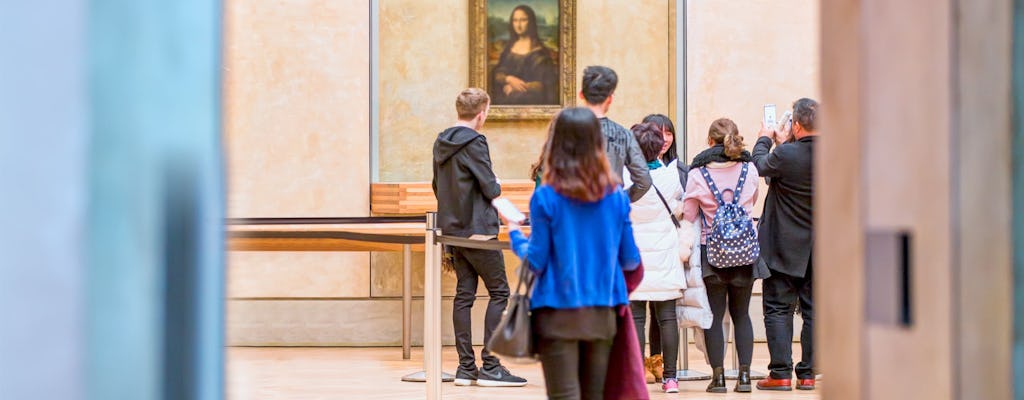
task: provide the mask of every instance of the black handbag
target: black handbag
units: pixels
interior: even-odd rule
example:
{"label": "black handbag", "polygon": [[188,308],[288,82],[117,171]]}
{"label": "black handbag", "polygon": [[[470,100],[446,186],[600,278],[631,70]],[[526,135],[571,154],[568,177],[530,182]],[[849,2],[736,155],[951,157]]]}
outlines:
{"label": "black handbag", "polygon": [[531,326],[530,297],[534,284],[535,274],[530,270],[528,262],[524,261],[519,268],[519,281],[509,300],[509,304],[486,346],[490,352],[498,355],[504,360],[515,362],[530,362],[538,360],[534,350]]}

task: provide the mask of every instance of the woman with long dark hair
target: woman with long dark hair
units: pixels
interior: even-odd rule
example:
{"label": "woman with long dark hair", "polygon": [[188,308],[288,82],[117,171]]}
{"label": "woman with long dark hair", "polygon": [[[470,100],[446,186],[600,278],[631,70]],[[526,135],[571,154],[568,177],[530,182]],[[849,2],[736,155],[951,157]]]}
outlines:
{"label": "woman with long dark hair", "polygon": [[523,104],[541,104],[558,105],[557,93],[558,71],[550,49],[544,45],[539,37],[536,14],[532,8],[526,5],[519,5],[509,14],[508,39],[492,74],[492,103],[498,105]]}
{"label": "woman with long dark hair", "polygon": [[[646,123],[652,123],[660,129],[663,137],[664,143],[658,154],[661,165],[676,170],[679,179],[680,187],[685,188],[688,166],[683,163],[676,165],[672,164],[677,158],[676,131],[673,123],[670,118],[662,114],[649,114],[641,122]],[[662,354],[661,328],[656,318],[652,318],[648,326],[649,350],[650,356],[644,364],[648,372],[648,384],[656,380],[662,380],[664,371],[664,361]],[[655,305],[651,303],[648,308],[651,315],[656,315]],[[638,335],[642,335],[642,329],[638,331]],[[638,313],[634,312],[634,317]]]}
{"label": "woman with long dark hair", "polygon": [[531,299],[532,323],[536,346],[542,365],[548,397],[552,399],[603,399],[610,354],[617,330],[615,308],[629,304],[624,271],[635,271],[640,263],[640,254],[635,242],[629,217],[630,203],[606,157],[599,123],[593,112],[585,108],[568,108],[556,116],[543,156],[542,183],[534,192],[530,202],[531,235],[527,238],[516,223],[508,221],[513,250],[520,258],[526,259],[537,276]]}
{"label": "woman with long dark hair", "polygon": [[[650,375],[644,374],[648,381],[657,376],[657,371],[662,372],[662,389],[667,393],[677,393],[679,389],[676,377],[676,368],[679,346],[676,306],[676,299],[681,298],[687,286],[685,272],[681,259],[688,259],[692,242],[682,244],[676,225],[676,217],[682,214],[683,189],[679,182],[678,172],[674,165],[666,167],[658,158],[665,150],[662,128],[653,123],[635,124],[631,129],[649,167],[652,180],[652,189],[631,205],[630,219],[633,224],[635,239],[640,250],[644,268],[644,275],[640,284],[630,295],[632,314],[638,336],[638,352],[643,353],[645,341],[642,333],[647,322],[647,307],[651,308],[650,326],[659,330],[659,343],[651,345],[653,351],[664,356],[645,359],[645,366],[654,370]],[[680,232],[694,232],[691,225]]]}
{"label": "woman with long dark hair", "polygon": [[661,130],[663,137],[665,143],[659,154],[659,159],[663,165],[667,166],[677,158],[676,131],[674,125],[669,117],[662,114],[650,114],[641,121],[644,123],[652,123],[658,126]]}

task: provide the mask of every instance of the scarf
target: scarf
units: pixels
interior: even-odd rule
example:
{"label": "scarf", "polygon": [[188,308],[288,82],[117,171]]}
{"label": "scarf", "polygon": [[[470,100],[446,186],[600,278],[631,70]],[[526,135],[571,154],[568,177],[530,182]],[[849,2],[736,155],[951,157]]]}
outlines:
{"label": "scarf", "polygon": [[650,170],[654,170],[659,168],[663,166],[661,162],[657,160],[653,160],[655,161],[648,162],[647,165],[649,169]]}
{"label": "scarf", "polygon": [[739,157],[732,159],[725,155],[724,150],[724,145],[716,145],[703,151],[696,156],[695,156],[690,168],[693,169],[700,168],[714,162],[751,162],[751,156],[749,152],[745,150],[741,153]]}

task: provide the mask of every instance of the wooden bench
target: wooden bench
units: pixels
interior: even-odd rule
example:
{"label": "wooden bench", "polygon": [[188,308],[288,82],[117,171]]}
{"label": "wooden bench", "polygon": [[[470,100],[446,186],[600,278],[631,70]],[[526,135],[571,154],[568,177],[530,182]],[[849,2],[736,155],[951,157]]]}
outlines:
{"label": "wooden bench", "polygon": [[[402,182],[372,183],[371,188],[371,214],[376,215],[423,215],[428,211],[436,211],[437,205],[430,181],[426,182]],[[533,180],[502,180],[502,197],[508,198],[513,204],[523,212],[528,214],[530,198],[534,188]]]}

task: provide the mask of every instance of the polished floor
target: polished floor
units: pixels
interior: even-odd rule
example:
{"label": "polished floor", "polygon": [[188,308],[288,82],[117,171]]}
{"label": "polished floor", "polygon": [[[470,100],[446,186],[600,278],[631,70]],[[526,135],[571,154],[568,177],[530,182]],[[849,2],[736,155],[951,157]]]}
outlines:
{"label": "polished floor", "polygon": [[[401,348],[254,348],[237,347],[228,349],[227,398],[231,400],[376,399],[424,399],[424,384],[400,382],[400,378],[405,374],[422,369],[422,351],[413,349],[412,360],[401,360]],[[480,399],[493,400],[516,399],[545,399],[541,368],[539,364],[523,365],[508,365],[512,371],[531,381],[526,387],[512,388],[457,387],[447,382],[443,388],[443,399]],[[706,381],[680,382],[680,394],[665,394],[660,391],[660,385],[649,385],[653,399],[819,399],[819,391],[767,392],[755,390],[751,394],[731,393],[732,380],[729,394],[711,394],[704,392]],[[765,344],[755,346],[754,369],[764,370],[768,356]],[[453,347],[445,347],[444,352],[444,364],[447,372],[453,372],[457,357]],[[708,372],[698,352],[691,346],[691,367]]]}

